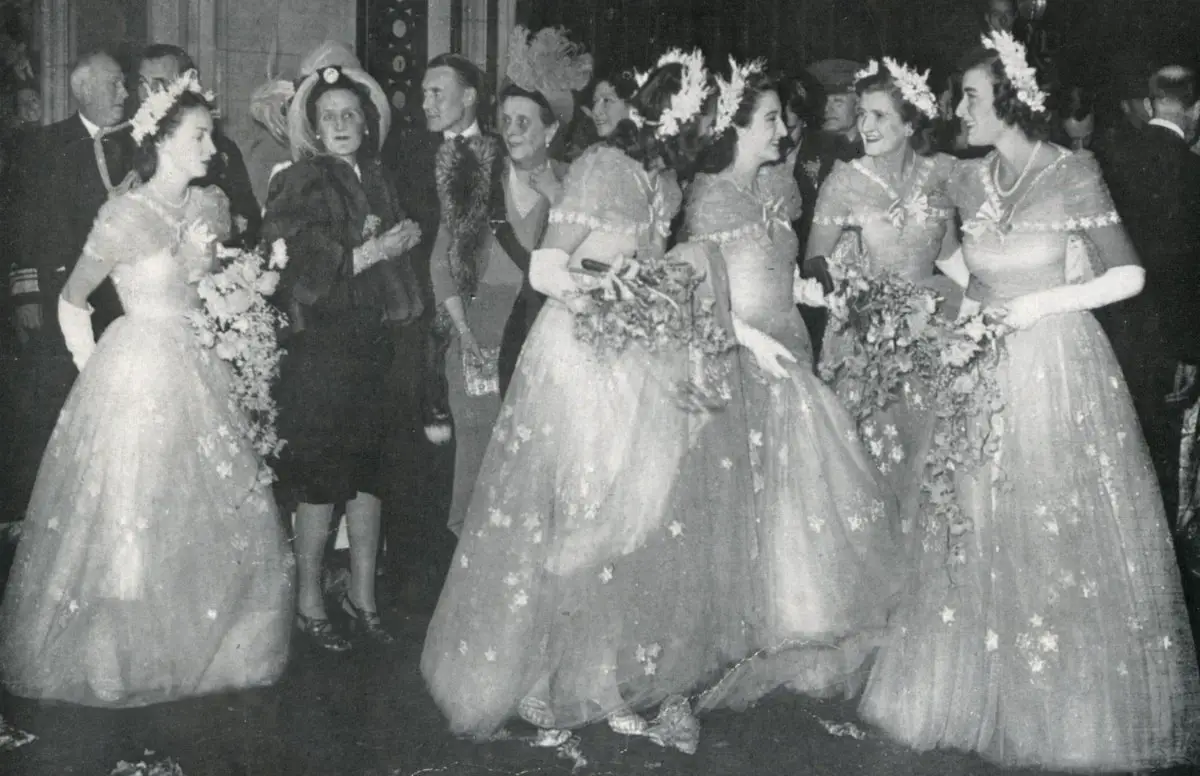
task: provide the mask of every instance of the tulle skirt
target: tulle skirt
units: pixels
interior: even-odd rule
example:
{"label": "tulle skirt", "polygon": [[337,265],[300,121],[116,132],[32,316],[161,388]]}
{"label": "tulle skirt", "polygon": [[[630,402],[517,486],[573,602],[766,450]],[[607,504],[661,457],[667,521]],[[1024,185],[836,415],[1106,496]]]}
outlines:
{"label": "tulle skirt", "polygon": [[624,707],[640,711],[711,681],[724,665],[743,656],[748,645],[749,561],[754,525],[744,436],[727,433],[725,424],[741,424],[739,411],[689,416],[670,398],[674,380],[687,375],[687,358],[632,349],[617,358],[601,358],[573,337],[571,313],[551,301],[544,307],[525,344],[480,472],[453,563],[426,638],[421,668],[429,689],[455,733],[487,738],[515,716],[520,703],[530,697],[550,710],[555,728],[582,727]]}
{"label": "tulle skirt", "polygon": [[1141,770],[1181,763],[1193,754],[1200,723],[1200,681],[1177,568],[1158,487],[1128,393],[1109,345],[1091,314],[1054,316],[1008,338],[1008,353],[997,374],[1004,407],[998,420],[1000,448],[990,463],[961,478],[958,497],[974,528],[965,535],[966,564],[948,565],[946,536],[939,525],[922,526],[920,587],[913,601],[902,609],[873,670],[860,708],[864,717],[918,751],[941,747],[973,750],[1005,765],[1040,766],[1060,770]]}
{"label": "tulle skirt", "polygon": [[744,707],[779,687],[820,697],[843,692],[855,693],[862,686],[869,658],[878,645],[904,585],[897,544],[895,499],[859,440],[854,423],[832,391],[813,374],[802,354],[808,350],[799,315],[790,310],[783,330],[766,329],[797,352],[799,364],[790,366],[787,379],[767,377],[753,364],[742,371],[748,414],[749,459],[754,482],[759,554],[755,561],[758,628],[753,640],[756,652],[705,694],[701,707]]}
{"label": "tulle skirt", "polygon": [[[896,531],[902,536],[902,543],[910,560],[916,552],[913,541],[919,538],[915,530],[921,513],[929,507],[923,488],[926,468],[926,459],[931,449],[937,418],[927,387],[919,377],[910,374],[902,380],[897,397],[889,406],[875,411],[862,425],[861,430],[866,437],[865,445],[898,502]],[[945,276],[937,275],[922,279],[917,286],[935,291],[940,299],[938,314],[943,319],[954,320],[961,304],[962,289]],[[853,350],[849,333],[828,331],[822,350],[822,361],[834,361]],[[834,381],[833,388],[843,400],[842,388]]]}
{"label": "tulle skirt", "polygon": [[269,684],[279,677],[286,663],[292,608],[292,560],[269,488],[259,481],[259,460],[235,432],[240,418],[232,402],[226,366],[200,349],[190,328],[181,318],[127,317],[117,320],[107,331],[75,385],[60,416],[41,466],[0,613],[0,661],[6,686],[14,695],[98,706],[138,706],[190,696]]}

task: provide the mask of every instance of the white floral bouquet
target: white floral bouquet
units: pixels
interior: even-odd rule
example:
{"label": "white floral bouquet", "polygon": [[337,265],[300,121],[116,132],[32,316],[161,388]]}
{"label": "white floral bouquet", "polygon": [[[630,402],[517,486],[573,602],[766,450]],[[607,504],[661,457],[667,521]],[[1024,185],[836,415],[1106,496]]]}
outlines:
{"label": "white floral bouquet", "polygon": [[277,334],[287,320],[266,298],[274,293],[279,281],[279,272],[288,262],[285,243],[281,238],[273,243],[269,255],[257,250],[216,248],[221,269],[200,279],[197,289],[204,308],[191,313],[190,320],[203,347],[213,350],[219,358],[231,364],[234,377],[233,386],[234,397],[246,420],[245,433],[257,453],[265,459],[277,456],[285,443],[278,436],[276,425],[278,411],[271,394],[271,387],[278,375],[281,355]]}
{"label": "white floral bouquet", "polygon": [[894,428],[877,429],[871,415],[898,400],[905,379],[921,387],[907,399],[917,411],[927,407],[936,417],[933,442],[925,461],[923,488],[932,505],[923,513],[927,534],[945,532],[949,560],[953,566],[965,563],[964,535],[974,527],[959,506],[954,484],[955,472],[978,466],[996,450],[995,415],[1002,408],[994,371],[1003,355],[1003,339],[1009,328],[983,313],[953,322],[938,314],[939,298],[934,290],[916,285],[890,273],[868,277],[858,267],[848,266],[834,292],[826,298],[830,329],[844,336],[845,346],[822,361],[820,376],[832,385],[858,424],[861,439],[883,470],[897,462]]}

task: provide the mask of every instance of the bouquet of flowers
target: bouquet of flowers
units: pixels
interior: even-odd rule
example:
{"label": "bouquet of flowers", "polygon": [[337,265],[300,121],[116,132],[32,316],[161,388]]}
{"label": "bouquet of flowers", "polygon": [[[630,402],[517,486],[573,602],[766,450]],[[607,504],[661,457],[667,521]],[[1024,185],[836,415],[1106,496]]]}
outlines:
{"label": "bouquet of flowers", "polygon": [[994,371],[1003,355],[1003,339],[1009,328],[984,313],[953,322],[937,314],[939,300],[934,290],[922,288],[892,274],[867,277],[856,267],[846,267],[838,287],[827,299],[831,330],[844,335],[844,346],[821,366],[823,379],[831,383],[859,424],[860,436],[882,467],[891,455],[884,438],[878,437],[871,416],[896,401],[908,376],[922,388],[919,395],[908,397],[916,409],[930,407],[936,416],[933,443],[925,461],[923,489],[932,502],[923,519],[937,523],[927,533],[944,530],[951,564],[965,563],[963,535],[973,529],[969,519],[961,513],[954,487],[954,472],[978,466],[996,450],[995,414],[1002,408]]}
{"label": "bouquet of flowers", "polygon": [[588,278],[590,290],[586,292],[594,304],[587,312],[575,315],[574,336],[604,355],[618,355],[634,344],[651,353],[687,351],[691,359],[693,377],[676,387],[680,400],[689,405],[713,410],[728,398],[722,390],[703,387],[720,384],[724,366],[706,358],[728,352],[735,344],[733,337],[717,319],[714,300],[699,297],[697,291],[705,276],[690,263],[665,257],[642,259],[619,256],[612,264],[586,259],[576,273]]}
{"label": "bouquet of flowers", "polygon": [[278,455],[285,443],[278,437],[276,426],[278,412],[270,392],[271,386],[277,376],[281,354],[276,332],[286,323],[284,316],[266,300],[275,290],[279,281],[278,271],[285,267],[288,261],[284,240],[276,240],[268,255],[258,250],[217,248],[221,269],[200,279],[198,289],[204,308],[193,312],[190,318],[202,345],[232,366],[234,396],[246,419],[245,433],[257,453],[265,459]]}

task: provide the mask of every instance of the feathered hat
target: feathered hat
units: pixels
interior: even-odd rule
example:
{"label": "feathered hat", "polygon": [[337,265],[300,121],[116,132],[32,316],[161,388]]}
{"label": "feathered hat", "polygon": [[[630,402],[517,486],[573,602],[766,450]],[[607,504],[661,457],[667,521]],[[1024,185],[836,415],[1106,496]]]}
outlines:
{"label": "feathered hat", "polygon": [[[252,118],[266,128],[282,143],[287,143],[287,118],[288,107],[296,92],[296,82],[280,78],[271,73],[269,64],[268,80],[252,92],[249,109]],[[302,59],[298,71],[298,81],[302,81],[317,70],[328,66],[363,70],[360,61],[348,45],[339,41],[327,40],[318,45]],[[274,61],[275,56],[273,52],[270,61]]]}
{"label": "feathered hat", "polygon": [[593,59],[582,46],[569,40],[564,28],[546,27],[534,34],[519,24],[512,31],[509,42],[506,75],[508,81],[523,90],[541,94],[549,104],[560,125],[566,127],[574,114],[574,91],[585,89],[591,79],[593,68]]}
{"label": "feathered hat", "polygon": [[309,121],[307,104],[318,83],[322,81],[332,86],[340,81],[349,81],[367,90],[379,116],[379,124],[375,136],[381,150],[390,128],[391,112],[387,98],[377,81],[363,70],[349,67],[324,66],[308,75],[297,88],[288,108],[287,119],[288,142],[295,161],[320,153],[320,145],[314,128]]}

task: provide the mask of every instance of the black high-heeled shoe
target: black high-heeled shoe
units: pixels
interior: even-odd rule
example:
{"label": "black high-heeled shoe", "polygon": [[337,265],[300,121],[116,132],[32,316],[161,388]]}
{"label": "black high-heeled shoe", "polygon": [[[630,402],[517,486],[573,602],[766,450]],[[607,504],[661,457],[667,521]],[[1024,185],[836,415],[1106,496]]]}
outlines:
{"label": "black high-heeled shoe", "polygon": [[325,618],[310,617],[297,613],[295,620],[295,627],[302,633],[316,646],[323,650],[336,653],[348,651],[351,647],[350,642],[343,637],[337,634],[329,620]]}
{"label": "black high-heeled shoe", "polygon": [[383,628],[381,619],[378,612],[364,610],[354,604],[351,600],[348,593],[343,593],[341,600],[341,607],[350,619],[353,631],[366,637],[377,644],[392,644],[395,640],[391,634]]}

